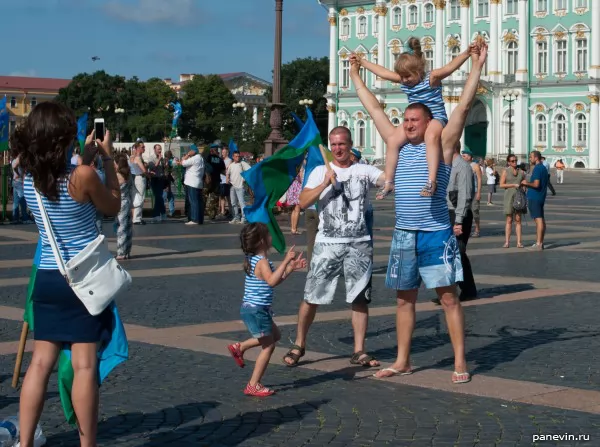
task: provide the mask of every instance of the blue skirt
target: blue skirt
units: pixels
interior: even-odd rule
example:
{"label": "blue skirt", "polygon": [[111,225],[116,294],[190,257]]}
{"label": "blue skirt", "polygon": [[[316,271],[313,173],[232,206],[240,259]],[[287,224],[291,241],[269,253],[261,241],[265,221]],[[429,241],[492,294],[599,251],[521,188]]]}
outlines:
{"label": "blue skirt", "polygon": [[110,337],[113,317],[109,307],[97,316],[90,315],[86,308],[73,291],[59,270],[37,270],[32,298],[33,298],[34,328],[34,339],[43,341],[73,343],[94,343],[101,342]]}

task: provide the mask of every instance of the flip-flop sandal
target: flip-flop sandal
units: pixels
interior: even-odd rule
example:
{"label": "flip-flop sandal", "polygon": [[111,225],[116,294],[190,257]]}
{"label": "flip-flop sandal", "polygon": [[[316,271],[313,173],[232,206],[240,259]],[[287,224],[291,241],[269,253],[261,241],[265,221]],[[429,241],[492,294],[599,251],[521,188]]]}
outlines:
{"label": "flip-flop sandal", "polygon": [[524,248],[524,246],[521,242],[521,244],[517,244],[517,248],[522,248],[520,249]]}
{"label": "flip-flop sandal", "polygon": [[240,343],[234,343],[236,344],[231,344],[227,346],[228,349],[231,355],[236,363],[240,368],[244,368],[245,367],[245,363],[243,359],[243,355],[240,349]]}
{"label": "flip-flop sandal", "polygon": [[509,243],[505,243],[502,248],[510,248],[510,244]]}
{"label": "flip-flop sandal", "polygon": [[369,368],[377,367],[381,365],[371,365],[371,362],[376,361],[378,362],[376,358],[370,355],[363,351],[358,352],[354,353],[349,362],[354,365],[358,365]]}
{"label": "flip-flop sandal", "polygon": [[471,381],[471,377],[470,373],[466,372],[460,373],[454,371],[452,377],[452,383],[455,384],[460,384],[467,383]]}
{"label": "flip-flop sandal", "polygon": [[[385,379],[393,377],[397,375],[404,376],[413,374],[413,370],[412,368],[406,371],[403,371],[397,370],[393,368],[388,367],[380,370],[374,374],[373,373],[373,377],[381,379]],[[383,377],[378,377],[377,374],[381,372],[392,372],[392,374],[391,375],[387,375]]]}
{"label": "flip-flop sandal", "polygon": [[[291,367],[295,367],[298,365],[299,361],[305,354],[305,348],[301,347],[297,345],[292,345],[288,352],[287,352],[283,358],[283,362],[286,366]],[[292,360],[292,363],[288,363],[286,360],[288,358]],[[291,351],[295,351],[293,350],[299,351],[300,355]]]}

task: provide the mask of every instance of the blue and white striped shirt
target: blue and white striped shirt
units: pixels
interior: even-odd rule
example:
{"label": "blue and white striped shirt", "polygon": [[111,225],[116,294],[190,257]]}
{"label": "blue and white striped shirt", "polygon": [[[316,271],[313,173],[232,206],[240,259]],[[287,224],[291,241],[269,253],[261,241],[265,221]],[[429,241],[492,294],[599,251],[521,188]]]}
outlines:
{"label": "blue and white striped shirt", "polygon": [[[251,274],[246,274],[244,295],[243,302],[261,306],[271,306],[273,299],[273,288],[264,280],[258,279],[255,275],[255,269],[258,262],[265,257],[259,255],[251,256],[250,262],[251,266],[250,270]],[[271,271],[274,271],[274,265],[269,261]]]}
{"label": "blue and white striped shirt", "polygon": [[432,112],[434,119],[441,121],[445,126],[448,122],[448,119],[442,95],[442,87],[432,87],[430,84],[430,73],[427,73],[424,79],[419,84],[412,86],[401,85],[402,91],[407,94],[409,103],[421,103],[427,106]]}
{"label": "blue and white striped shirt", "polygon": [[395,176],[395,201],[396,219],[395,228],[405,230],[437,231],[450,228],[449,212],[446,200],[446,192],[450,177],[451,167],[440,161],[437,177],[437,188],[435,194],[431,197],[424,197],[420,195],[423,187],[428,180],[428,170],[425,143],[418,145],[407,144],[401,148]]}
{"label": "blue and white striped shirt", "polygon": [[[70,176],[70,172],[66,179],[59,183],[59,200],[55,202],[50,201],[42,195],[42,201],[46,210],[63,259],[66,263],[80,252],[99,235],[95,222],[96,218],[96,209],[92,202],[82,203],[76,202],[68,193],[67,187]],[[24,181],[24,194],[28,208],[33,214],[42,242],[42,249],[39,269],[48,270],[56,270],[58,267],[49,242],[38,205],[34,189],[32,175],[26,174]]]}

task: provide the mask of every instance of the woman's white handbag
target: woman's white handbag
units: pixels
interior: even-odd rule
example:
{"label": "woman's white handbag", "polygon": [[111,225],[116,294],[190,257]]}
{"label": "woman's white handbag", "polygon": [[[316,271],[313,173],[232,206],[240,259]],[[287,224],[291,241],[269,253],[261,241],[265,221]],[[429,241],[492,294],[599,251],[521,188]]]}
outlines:
{"label": "woman's white handbag", "polygon": [[36,197],[48,239],[60,271],[63,275],[76,295],[82,302],[91,315],[98,315],[131,284],[132,280],[130,274],[122,268],[110,252],[104,236],[100,234],[96,239],[91,242],[79,253],[65,264],[60,252],[47,212],[44,206],[39,192],[35,190]]}

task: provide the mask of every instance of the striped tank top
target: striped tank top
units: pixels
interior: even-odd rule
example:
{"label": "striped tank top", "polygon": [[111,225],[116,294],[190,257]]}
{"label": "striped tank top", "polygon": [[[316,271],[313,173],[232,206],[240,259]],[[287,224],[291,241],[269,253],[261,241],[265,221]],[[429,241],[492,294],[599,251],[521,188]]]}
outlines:
{"label": "striped tank top", "polygon": [[450,228],[449,213],[446,200],[446,193],[450,177],[451,167],[440,161],[437,177],[437,188],[435,194],[431,197],[424,197],[420,195],[422,189],[428,180],[428,170],[425,143],[416,146],[409,143],[401,148],[395,176],[395,201],[396,219],[395,228],[406,230],[436,231]]}
{"label": "striped tank top", "polygon": [[432,112],[434,119],[441,121],[445,126],[448,122],[448,119],[442,95],[442,87],[432,87],[430,84],[430,73],[426,73],[425,78],[419,84],[412,86],[401,85],[402,91],[407,94],[409,103],[421,103],[427,106]]}
{"label": "striped tank top", "polygon": [[[273,299],[273,288],[264,280],[258,279],[255,275],[255,269],[258,262],[265,257],[259,255],[251,256],[250,262],[251,268],[250,267],[251,274],[246,274],[244,295],[243,302],[261,306],[271,306]],[[274,271],[274,267],[270,260],[268,261],[272,272]]]}
{"label": "striped tank top", "polygon": [[[99,235],[95,224],[96,216],[96,209],[92,202],[82,203],[76,202],[69,194],[67,190],[67,183],[72,169],[68,174],[66,179],[59,183],[59,200],[55,202],[50,201],[42,195],[42,201],[47,213],[63,259],[66,263],[81,251]],[[42,242],[41,259],[37,269],[56,270],[58,267],[49,242],[38,205],[31,175],[27,174],[24,180],[24,194],[27,205],[34,217]]]}

